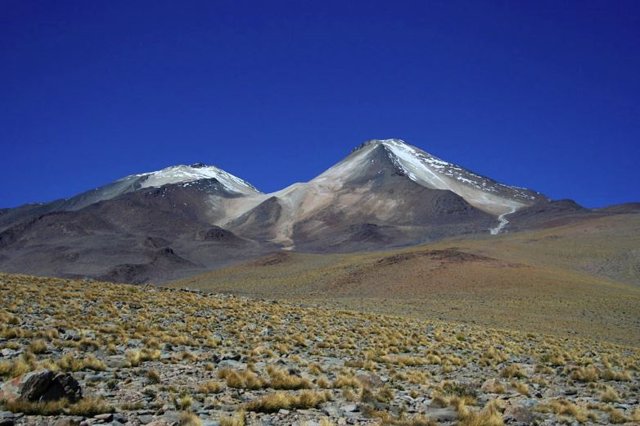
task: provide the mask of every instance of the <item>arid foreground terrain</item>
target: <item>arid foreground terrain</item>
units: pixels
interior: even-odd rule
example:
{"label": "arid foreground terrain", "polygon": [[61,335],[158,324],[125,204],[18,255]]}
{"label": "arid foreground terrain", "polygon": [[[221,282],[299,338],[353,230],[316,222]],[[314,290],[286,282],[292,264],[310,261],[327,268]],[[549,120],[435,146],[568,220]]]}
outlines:
{"label": "arid foreground terrain", "polygon": [[610,343],[501,330],[451,323],[303,307],[283,303],[176,290],[7,275],[0,275],[0,371],[2,383],[0,425],[23,424],[241,425],[246,424],[298,425],[369,424],[423,425],[434,424],[489,425],[512,424],[637,424],[640,420],[640,350]]}

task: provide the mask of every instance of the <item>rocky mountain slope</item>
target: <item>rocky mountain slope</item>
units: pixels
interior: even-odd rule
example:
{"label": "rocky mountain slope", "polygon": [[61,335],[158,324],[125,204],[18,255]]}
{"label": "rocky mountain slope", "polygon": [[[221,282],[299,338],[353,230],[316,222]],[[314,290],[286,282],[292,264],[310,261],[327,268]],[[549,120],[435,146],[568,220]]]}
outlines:
{"label": "rocky mountain slope", "polygon": [[65,200],[0,210],[0,270],[69,277],[88,277],[127,282],[167,281],[259,256],[275,250],[311,252],[349,252],[412,245],[454,236],[491,234],[526,229],[616,212],[591,212],[570,201],[555,202],[534,191],[508,186],[464,169],[396,139],[369,141],[354,150],[349,156],[309,182],[297,183],[277,192],[264,194],[245,181],[218,168],[201,164],[174,166],[155,172],[132,175]]}

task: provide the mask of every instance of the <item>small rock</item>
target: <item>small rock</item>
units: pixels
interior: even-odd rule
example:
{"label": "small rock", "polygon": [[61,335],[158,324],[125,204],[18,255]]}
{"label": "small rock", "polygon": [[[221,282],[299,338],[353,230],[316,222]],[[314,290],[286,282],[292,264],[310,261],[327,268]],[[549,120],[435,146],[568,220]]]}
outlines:
{"label": "small rock", "polygon": [[503,417],[506,423],[512,423],[516,422],[520,424],[527,424],[525,425],[533,424],[536,418],[533,412],[526,408],[521,406],[510,405],[506,408],[504,412]]}
{"label": "small rock", "polygon": [[238,370],[240,369],[244,369],[246,366],[246,364],[234,360],[224,359],[220,361],[219,366],[221,368],[225,368],[225,367]]}
{"label": "small rock", "polygon": [[69,340],[77,341],[81,340],[81,337],[79,333],[73,330],[66,330],[64,334],[64,340],[70,341]]}
{"label": "small rock", "polygon": [[6,348],[1,350],[0,351],[0,355],[3,357],[10,358],[18,355],[23,352],[22,351],[21,349],[19,350],[15,350]]}
{"label": "small rock", "polygon": [[272,336],[273,334],[273,329],[270,327],[266,327],[260,332],[260,336],[264,337],[268,336]]}
{"label": "small rock", "polygon": [[174,410],[168,410],[163,413],[163,420],[169,423],[179,423],[180,419],[180,413]]}
{"label": "small rock", "polygon": [[113,419],[113,414],[111,413],[106,413],[102,414],[99,414],[94,416],[95,419],[100,420],[104,422],[111,422]]}
{"label": "small rock", "polygon": [[379,376],[373,373],[362,373],[364,374],[360,374],[356,375],[356,378],[361,382],[365,384],[370,388],[377,388],[381,387],[384,383]]}
{"label": "small rock", "polygon": [[222,360],[226,360],[239,361],[243,358],[242,357],[240,354],[231,354],[223,356]]}
{"label": "small rock", "polygon": [[327,405],[321,410],[328,416],[333,417],[337,417],[339,416],[339,412],[338,408],[333,405]]}
{"label": "small rock", "polygon": [[[154,426],[163,426],[167,424],[167,423],[161,420],[154,422],[154,417],[151,415],[141,415],[137,417],[141,424],[151,424]],[[156,423],[159,422],[161,423]]]}
{"label": "small rock", "polygon": [[116,422],[123,424],[127,423],[128,421],[128,420],[127,416],[121,413],[117,413],[113,414],[113,421]]}
{"label": "small rock", "polygon": [[355,404],[349,404],[341,406],[341,410],[344,412],[354,412],[359,411],[358,408],[359,407]]}
{"label": "small rock", "polygon": [[81,425],[81,424],[84,419],[81,417],[62,417],[64,418],[59,418],[54,424],[54,426],[77,426]]}
{"label": "small rock", "polygon": [[106,381],[107,375],[104,373],[97,373],[95,374],[90,374],[85,377],[85,381],[90,382],[99,382]]}
{"label": "small rock", "polygon": [[16,423],[15,422],[16,419],[14,414],[10,412],[4,411],[0,411],[0,426],[12,426]]}
{"label": "small rock", "polygon": [[427,417],[434,420],[438,422],[452,422],[458,420],[458,413],[454,409],[450,408],[441,408],[437,409],[433,409],[429,410],[426,414]]}
{"label": "small rock", "polygon": [[126,366],[128,365],[128,361],[124,355],[114,355],[112,356],[111,356],[106,359],[106,363],[109,368],[117,368],[115,369],[127,367]]}

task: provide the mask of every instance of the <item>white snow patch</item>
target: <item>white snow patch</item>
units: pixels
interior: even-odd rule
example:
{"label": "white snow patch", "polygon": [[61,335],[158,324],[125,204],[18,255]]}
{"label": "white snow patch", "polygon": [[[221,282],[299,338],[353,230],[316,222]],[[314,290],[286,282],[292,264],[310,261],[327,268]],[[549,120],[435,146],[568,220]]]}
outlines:
{"label": "white snow patch", "polygon": [[185,165],[179,165],[170,167],[154,172],[145,173],[134,175],[137,177],[148,177],[145,181],[141,183],[141,188],[152,187],[159,187],[169,184],[183,183],[185,184],[203,179],[216,178],[228,191],[241,194],[254,194],[259,192],[255,187],[243,180],[225,171],[213,166],[202,166],[196,167]]}

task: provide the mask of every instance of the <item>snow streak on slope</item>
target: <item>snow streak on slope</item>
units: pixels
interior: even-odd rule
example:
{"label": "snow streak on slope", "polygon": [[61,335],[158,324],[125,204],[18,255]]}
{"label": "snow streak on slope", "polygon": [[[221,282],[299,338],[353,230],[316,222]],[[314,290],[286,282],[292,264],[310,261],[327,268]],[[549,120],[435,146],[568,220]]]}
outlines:
{"label": "snow streak on slope", "polygon": [[499,223],[496,227],[492,228],[490,228],[490,234],[492,235],[496,235],[500,233],[508,224],[509,222],[510,221],[506,219],[506,216],[515,212],[515,208],[509,212],[499,215],[498,219]]}
{"label": "snow streak on slope", "polygon": [[154,172],[139,174],[134,176],[146,178],[141,183],[141,188],[152,187],[159,187],[168,184],[187,183],[203,179],[217,179],[228,191],[240,194],[250,195],[260,193],[257,189],[247,182],[214,166],[209,166],[198,163],[190,166],[184,165],[173,166]]}

